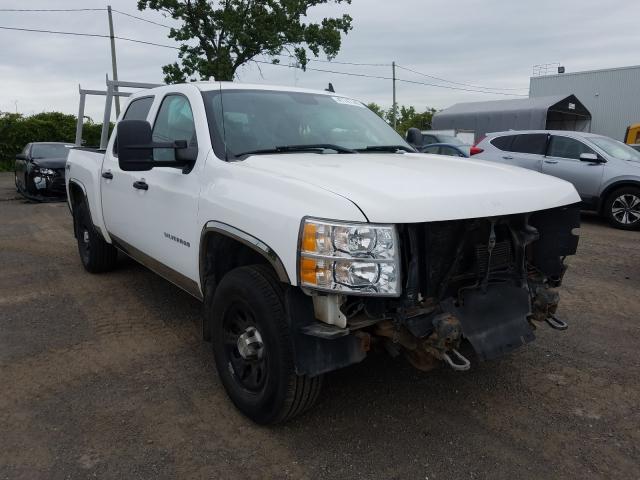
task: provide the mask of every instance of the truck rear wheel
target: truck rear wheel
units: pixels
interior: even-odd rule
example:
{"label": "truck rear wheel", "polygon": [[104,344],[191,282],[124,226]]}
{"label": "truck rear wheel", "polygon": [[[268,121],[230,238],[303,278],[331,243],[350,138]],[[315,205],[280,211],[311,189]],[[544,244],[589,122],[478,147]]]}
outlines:
{"label": "truck rear wheel", "polygon": [[85,202],[81,202],[76,208],[74,216],[74,224],[79,253],[83,266],[88,272],[95,273],[99,273],[109,271],[116,267],[117,259],[117,249],[112,245],[106,242],[97,232],[92,222],[88,207]]}
{"label": "truck rear wheel", "polygon": [[259,424],[274,424],[288,420],[302,413],[311,407],[317,399],[322,385],[322,376],[313,377],[299,376],[295,372],[291,340],[283,298],[283,288],[271,270],[263,265],[238,267],[223,277],[215,292],[211,312],[212,338],[213,350],[220,379],[234,405],[245,415]]}

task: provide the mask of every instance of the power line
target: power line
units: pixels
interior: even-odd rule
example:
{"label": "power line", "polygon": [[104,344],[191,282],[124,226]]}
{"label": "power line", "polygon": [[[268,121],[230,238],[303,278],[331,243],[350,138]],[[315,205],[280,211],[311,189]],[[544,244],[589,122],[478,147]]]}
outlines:
{"label": "power line", "polygon": [[496,95],[508,96],[525,97],[529,96],[526,94],[521,94],[501,92],[497,92],[481,90],[477,90],[460,87],[441,85],[423,82],[414,81],[410,80],[397,78],[396,81],[406,83],[421,85],[429,86],[448,89],[462,91],[481,93]]}
{"label": "power line", "polygon": [[[475,90],[466,88],[435,84],[431,83],[414,81],[406,79],[396,78],[396,81],[401,82],[448,89],[464,91],[497,95],[527,97],[527,95],[511,93],[491,92],[480,90]],[[393,77],[373,75],[363,74],[351,72],[345,72],[332,70],[307,67],[306,70],[343,75],[385,80],[393,80]],[[271,65],[288,68],[301,68],[293,65],[276,64],[265,61],[253,60],[253,62],[258,63]]]}
{"label": "power line", "polygon": [[[421,82],[404,79],[396,78],[396,81],[405,83],[421,85],[447,89],[489,94],[509,96],[518,96],[525,97],[528,95],[510,93],[496,92],[491,92],[480,90]],[[104,38],[110,38],[110,35],[85,33],[23,28],[0,26],[0,29],[4,30],[21,31],[65,35]],[[373,75],[351,72],[347,72],[309,67],[305,70],[349,76],[385,80],[393,80],[392,77]],[[115,36],[116,39],[130,42],[172,49],[180,51],[180,47],[178,47],[130,38],[125,37]],[[261,64],[270,65],[287,68],[302,68],[295,65],[285,65],[266,61],[256,60],[251,61]]]}
{"label": "power line", "polygon": [[[12,27],[0,26],[0,29],[6,30],[21,31],[64,35],[79,36],[92,37],[105,38],[110,38],[110,35],[74,32],[58,31]],[[126,37],[114,36],[115,39],[136,43],[149,45],[166,48],[178,50],[181,48],[179,47],[140,40]]]}
{"label": "power line", "polygon": [[112,11],[131,18],[136,19],[140,21],[152,24],[166,28],[170,29],[174,27],[161,23],[146,19],[138,16],[114,9],[112,9]]}
{"label": "power line", "polygon": [[72,9],[0,9],[1,12],[71,12],[92,11],[106,11],[106,8],[74,8]]}
{"label": "power line", "polygon": [[524,90],[527,88],[511,88],[487,87],[476,85],[458,82],[453,81],[431,75],[420,72],[400,65],[395,65],[399,68],[425,77],[430,78],[452,84],[464,86],[472,88],[490,90]]}

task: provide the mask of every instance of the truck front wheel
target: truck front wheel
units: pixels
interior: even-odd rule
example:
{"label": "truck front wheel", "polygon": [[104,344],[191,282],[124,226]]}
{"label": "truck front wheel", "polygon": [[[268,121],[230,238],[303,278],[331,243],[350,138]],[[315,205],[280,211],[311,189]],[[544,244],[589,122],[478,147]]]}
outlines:
{"label": "truck front wheel", "polygon": [[93,225],[89,211],[85,202],[81,202],[76,208],[74,215],[74,225],[79,253],[83,265],[86,270],[92,273],[99,273],[111,270],[116,267],[117,259],[117,249],[112,245],[106,242],[98,233]]}
{"label": "truck front wheel", "polygon": [[288,420],[304,412],[314,404],[319,394],[322,383],[322,376],[312,378],[296,375],[290,335],[283,298],[283,287],[269,268],[262,265],[238,267],[224,276],[216,290],[211,309],[212,341],[217,369],[221,380],[231,400],[242,413],[259,424],[274,424]]}

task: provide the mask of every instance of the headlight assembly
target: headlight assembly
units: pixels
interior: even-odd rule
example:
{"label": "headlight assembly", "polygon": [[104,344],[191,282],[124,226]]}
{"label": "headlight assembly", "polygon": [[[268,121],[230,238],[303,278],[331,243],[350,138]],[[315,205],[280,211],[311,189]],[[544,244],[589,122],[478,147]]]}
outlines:
{"label": "headlight assembly", "polygon": [[396,228],[392,225],[354,224],[312,219],[304,219],[301,226],[299,257],[299,276],[301,286],[324,291],[379,296],[399,296],[401,291],[400,282],[399,252]]}
{"label": "headlight assembly", "polygon": [[55,175],[55,170],[49,168],[35,167],[34,170],[35,173],[38,173],[42,175]]}

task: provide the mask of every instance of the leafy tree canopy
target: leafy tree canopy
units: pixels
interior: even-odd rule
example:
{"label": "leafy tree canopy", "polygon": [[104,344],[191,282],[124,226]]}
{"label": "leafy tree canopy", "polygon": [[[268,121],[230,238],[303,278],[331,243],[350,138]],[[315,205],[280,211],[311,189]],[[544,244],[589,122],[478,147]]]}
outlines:
{"label": "leafy tree canopy", "polygon": [[[0,172],[4,169],[12,170],[15,155],[21,151],[27,143],[40,141],[49,142],[67,142],[71,143],[75,142],[76,116],[57,112],[44,112],[28,116],[17,113],[0,112]],[[89,120],[84,123],[83,132],[83,140],[87,146],[95,146],[99,144],[102,126]],[[113,129],[113,123],[109,127]]]}
{"label": "leafy tree canopy", "polygon": [[307,50],[317,57],[322,50],[330,60],[337,55],[341,46],[341,34],[347,34],[351,29],[352,18],[346,14],[336,18],[325,18],[319,23],[305,23],[309,9],[324,4],[351,4],[350,0],[138,0],[138,10],[151,9],[163,12],[182,23],[182,27],[170,29],[169,37],[182,42],[178,56],[180,61],[163,67],[166,83],[179,83],[191,79],[207,79],[213,76],[216,80],[231,81],[237,69],[260,55],[272,56],[272,63],[280,63],[276,57],[284,52],[293,55],[303,70],[308,63]]}
{"label": "leafy tree canopy", "polygon": [[[438,110],[428,107],[422,112],[418,112],[414,106],[396,106],[396,131],[403,136],[404,136],[409,128],[414,127],[423,130],[430,129],[433,116]],[[385,120],[388,124],[393,125],[393,107],[386,110],[375,103],[371,103],[366,106]]]}

